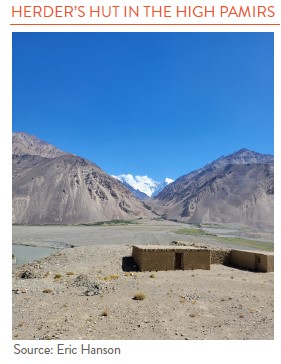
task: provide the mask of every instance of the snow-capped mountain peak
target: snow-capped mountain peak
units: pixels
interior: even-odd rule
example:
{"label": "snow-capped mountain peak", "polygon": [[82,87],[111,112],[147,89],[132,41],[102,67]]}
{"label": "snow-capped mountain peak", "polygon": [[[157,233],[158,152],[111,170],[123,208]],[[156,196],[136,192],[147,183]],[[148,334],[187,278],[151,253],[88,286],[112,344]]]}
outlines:
{"label": "snow-capped mountain peak", "polygon": [[134,176],[130,174],[123,174],[118,176],[112,175],[112,176],[120,181],[125,184],[127,184],[134,188],[134,189],[142,192],[146,194],[147,196],[152,197],[159,193],[166,185],[170,184],[173,180],[169,178],[167,178],[162,182],[158,182],[147,176]]}
{"label": "snow-capped mountain peak", "polygon": [[169,184],[173,182],[175,180],[173,180],[169,178],[165,178],[164,182],[168,185]]}
{"label": "snow-capped mountain peak", "polygon": [[154,197],[159,193],[168,185],[173,182],[173,180],[169,178],[165,178],[165,180],[159,183],[155,190],[153,192],[151,196],[152,197]]}

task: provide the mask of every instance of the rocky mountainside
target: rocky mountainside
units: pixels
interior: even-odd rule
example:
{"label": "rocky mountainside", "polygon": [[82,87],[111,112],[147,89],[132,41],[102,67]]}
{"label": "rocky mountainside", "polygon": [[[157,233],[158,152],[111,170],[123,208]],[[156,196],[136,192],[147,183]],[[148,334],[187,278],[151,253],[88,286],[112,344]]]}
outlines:
{"label": "rocky mountainside", "polygon": [[152,204],[155,211],[169,219],[175,219],[181,221],[197,223],[222,222],[236,223],[244,225],[262,225],[273,226],[274,179],[274,173],[273,156],[261,154],[244,149],[230,155],[221,157],[213,162],[208,164],[204,167],[181,177],[166,187],[157,196]]}
{"label": "rocky mountainside", "polygon": [[63,152],[51,145],[25,133],[14,133],[13,138],[13,223],[22,224],[64,224],[87,223],[99,221],[118,219],[130,219],[153,215],[142,202],[136,198],[118,181],[107,174],[95,164],[83,158]]}
{"label": "rocky mountainside", "polygon": [[13,133],[12,138],[12,155],[38,155],[42,157],[51,158],[57,157],[69,154],[44,141],[39,139],[35,136],[22,132],[16,132],[18,133]]}

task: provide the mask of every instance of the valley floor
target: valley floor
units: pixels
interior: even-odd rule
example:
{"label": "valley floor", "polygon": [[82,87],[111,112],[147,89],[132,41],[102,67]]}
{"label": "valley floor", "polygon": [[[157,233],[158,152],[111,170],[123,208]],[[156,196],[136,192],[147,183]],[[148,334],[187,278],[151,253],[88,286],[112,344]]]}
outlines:
{"label": "valley floor", "polygon": [[273,250],[273,229],[260,227],[251,228],[247,227],[228,224],[207,224],[200,226],[163,220],[151,219],[141,219],[130,222],[122,221],[109,222],[104,225],[97,224],[87,225],[47,225],[43,226],[13,225],[13,244],[17,244],[63,248],[72,246],[111,245],[121,245],[128,244],[132,245],[149,244],[155,244],[164,245],[169,244],[174,240],[182,240],[188,242],[193,242],[210,246],[216,246],[230,248],[255,248],[265,250]]}

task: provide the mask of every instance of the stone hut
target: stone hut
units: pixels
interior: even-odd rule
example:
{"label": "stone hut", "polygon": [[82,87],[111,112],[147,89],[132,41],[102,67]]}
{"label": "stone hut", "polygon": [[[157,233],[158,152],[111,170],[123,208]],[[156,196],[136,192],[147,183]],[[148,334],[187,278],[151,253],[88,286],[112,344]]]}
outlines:
{"label": "stone hut", "polygon": [[269,252],[262,252],[247,250],[231,250],[231,265],[244,269],[248,269],[260,272],[274,272],[274,254]]}
{"label": "stone hut", "polygon": [[260,272],[274,272],[274,253],[261,251],[243,250],[221,250],[190,246],[178,245],[169,246],[151,245],[144,246],[133,246],[132,257],[140,271],[157,271],[180,270],[186,270],[199,269],[210,270],[210,264],[222,264],[239,268]]}
{"label": "stone hut", "polygon": [[133,251],[132,256],[140,271],[186,270],[199,269],[210,270],[211,258],[210,250],[207,249],[182,246],[165,246],[149,245],[147,246],[133,246]]}

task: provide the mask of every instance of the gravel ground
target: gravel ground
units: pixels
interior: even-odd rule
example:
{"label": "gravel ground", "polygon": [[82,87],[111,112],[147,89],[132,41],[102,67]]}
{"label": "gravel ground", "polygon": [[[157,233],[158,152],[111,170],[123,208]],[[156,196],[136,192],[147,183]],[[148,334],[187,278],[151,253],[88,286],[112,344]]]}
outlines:
{"label": "gravel ground", "polygon": [[[132,245],[97,245],[65,249],[56,254],[16,269],[13,278],[13,339],[170,339],[184,339],[188,340],[203,339],[273,339],[274,329],[274,273],[256,273],[219,265],[212,265],[210,271],[199,270],[187,271],[137,272],[130,260]],[[137,292],[141,292],[140,300],[132,299]]]}

